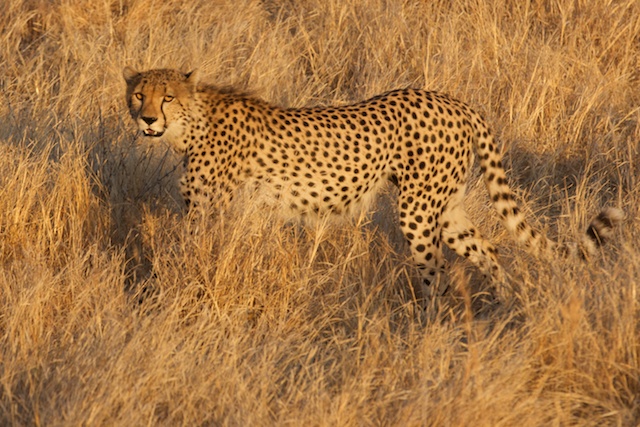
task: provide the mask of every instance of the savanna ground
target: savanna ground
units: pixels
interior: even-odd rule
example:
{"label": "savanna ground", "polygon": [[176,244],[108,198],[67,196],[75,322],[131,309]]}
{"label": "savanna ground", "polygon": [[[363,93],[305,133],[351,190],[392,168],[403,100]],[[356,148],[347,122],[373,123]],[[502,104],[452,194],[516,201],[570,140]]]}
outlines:
{"label": "savanna ground", "polygon": [[[454,426],[633,425],[640,423],[640,233],[640,4],[635,0],[440,1],[326,0],[297,1],[6,0],[0,6],[0,425],[280,425],[341,426],[363,425]],[[475,221],[497,246],[515,292],[512,301],[496,304],[471,264],[448,253],[451,294],[420,310],[410,291],[416,274],[396,225],[392,187],[370,215],[348,222],[302,227],[285,223],[247,202],[201,222],[194,231],[176,190],[180,161],[161,144],[150,145],[138,137],[125,109],[122,69],[127,64],[143,69],[155,67],[199,68],[205,80],[237,87],[287,107],[354,102],[393,88],[412,86],[442,91],[467,101],[485,115],[503,144],[509,177],[532,223],[563,239],[582,233],[590,218],[606,205],[621,206],[628,216],[603,254],[585,264],[577,261],[544,262],[525,255],[500,225],[475,171],[467,203]]]}

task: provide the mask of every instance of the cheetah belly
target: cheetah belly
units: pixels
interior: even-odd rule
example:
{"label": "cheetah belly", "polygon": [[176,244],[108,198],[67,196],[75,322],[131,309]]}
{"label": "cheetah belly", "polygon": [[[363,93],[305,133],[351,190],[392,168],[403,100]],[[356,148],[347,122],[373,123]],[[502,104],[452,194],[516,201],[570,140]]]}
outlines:
{"label": "cheetah belly", "polygon": [[376,196],[387,181],[381,175],[369,178],[367,182],[361,182],[353,183],[353,178],[345,178],[331,177],[331,173],[324,171],[300,171],[301,180],[287,175],[277,175],[266,178],[251,178],[247,187],[254,188],[256,193],[256,200],[273,207],[283,216],[288,219],[300,217],[319,217],[331,214],[338,216],[355,217],[368,210],[374,201]]}

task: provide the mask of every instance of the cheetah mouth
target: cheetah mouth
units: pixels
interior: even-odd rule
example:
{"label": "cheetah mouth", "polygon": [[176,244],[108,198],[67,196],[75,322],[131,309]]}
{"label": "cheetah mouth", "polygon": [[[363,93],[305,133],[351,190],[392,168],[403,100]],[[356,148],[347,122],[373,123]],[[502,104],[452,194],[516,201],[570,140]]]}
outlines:
{"label": "cheetah mouth", "polygon": [[164,132],[162,131],[156,131],[152,129],[148,128],[148,129],[143,130],[143,132],[145,136],[158,137],[162,136]]}

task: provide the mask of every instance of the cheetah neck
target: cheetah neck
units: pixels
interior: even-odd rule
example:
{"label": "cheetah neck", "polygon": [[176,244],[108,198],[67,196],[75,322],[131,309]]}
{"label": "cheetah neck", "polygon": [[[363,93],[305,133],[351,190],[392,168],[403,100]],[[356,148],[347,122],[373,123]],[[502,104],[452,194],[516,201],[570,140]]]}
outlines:
{"label": "cheetah neck", "polygon": [[199,135],[195,124],[199,122],[198,117],[194,115],[194,111],[198,111],[196,99],[191,99],[183,103],[184,109],[180,117],[176,118],[168,125],[162,138],[170,147],[176,153],[182,155],[186,155],[190,146]]}

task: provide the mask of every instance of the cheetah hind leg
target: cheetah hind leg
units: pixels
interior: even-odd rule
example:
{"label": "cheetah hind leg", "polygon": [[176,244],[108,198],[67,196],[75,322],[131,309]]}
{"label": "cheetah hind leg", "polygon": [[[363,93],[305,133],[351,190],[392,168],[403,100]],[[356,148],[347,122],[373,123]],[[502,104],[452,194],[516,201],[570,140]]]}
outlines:
{"label": "cheetah hind leg", "polygon": [[458,203],[447,208],[442,214],[442,239],[451,249],[459,255],[466,258],[471,262],[483,273],[485,277],[489,278],[497,293],[498,298],[504,303],[513,297],[512,289],[506,284],[506,275],[498,261],[496,248],[488,241],[484,239],[469,218],[462,204]]}
{"label": "cheetah hind leg", "polygon": [[440,241],[430,247],[424,252],[417,251],[410,242],[411,249],[413,256],[413,260],[419,271],[421,279],[420,287],[414,288],[416,298],[421,305],[426,306],[437,296],[442,296],[447,293],[449,286],[448,280],[442,276],[445,269],[445,262],[440,243]]}
{"label": "cheetah hind leg", "polygon": [[[441,229],[437,221],[438,215],[436,211],[422,211],[417,217],[414,213],[423,204],[421,200],[416,201],[411,194],[401,194],[399,198],[399,209],[401,229],[410,247],[414,266],[416,266],[422,279],[420,285],[413,288],[416,300],[425,308],[435,296],[443,295],[448,290],[448,282],[441,277],[445,266],[444,256],[442,252],[440,235]],[[420,228],[418,223],[425,226]]]}

